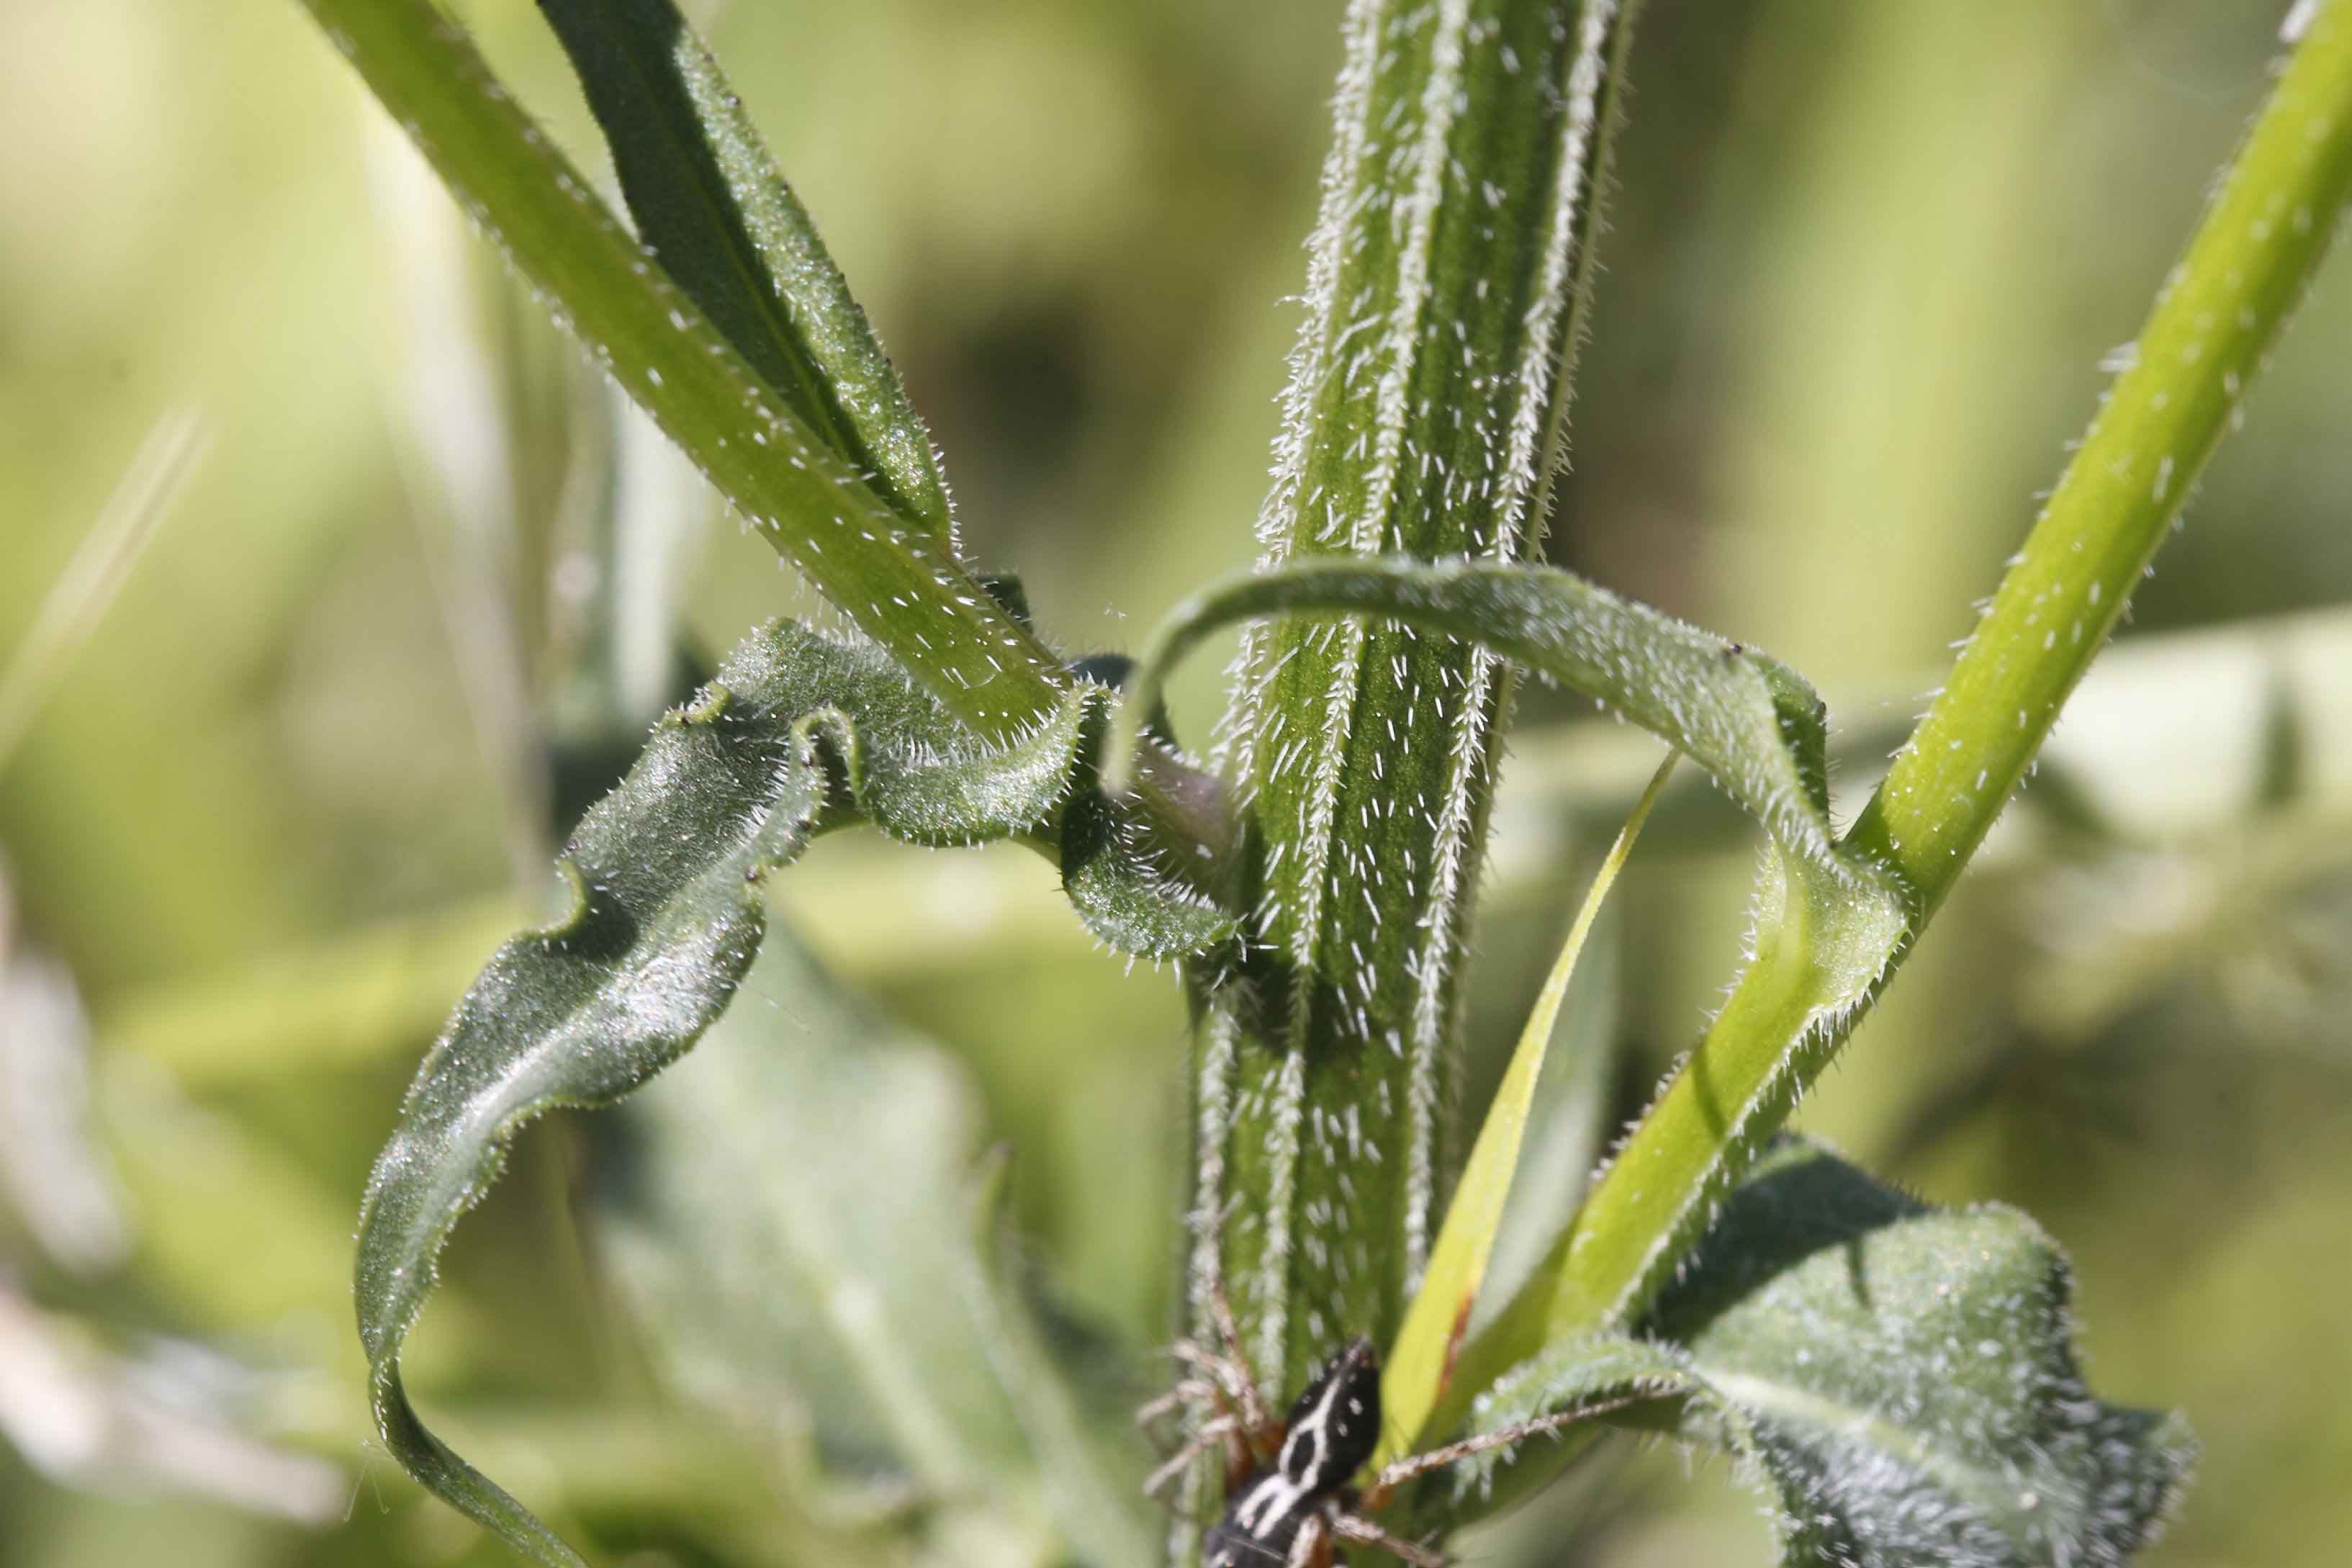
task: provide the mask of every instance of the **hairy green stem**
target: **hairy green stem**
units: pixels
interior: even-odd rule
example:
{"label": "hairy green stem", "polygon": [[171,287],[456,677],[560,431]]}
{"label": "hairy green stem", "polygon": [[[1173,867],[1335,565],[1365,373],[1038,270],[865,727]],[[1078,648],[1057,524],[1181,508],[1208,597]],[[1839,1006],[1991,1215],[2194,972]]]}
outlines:
{"label": "hairy green stem", "polygon": [[1549,1338],[1636,1321],[1755,1149],[1780,1124],[1891,975],[2029,768],[2063,701],[2107,636],[2315,268],[2352,188],[2352,0],[2334,0],[2315,16],[2138,339],[2137,363],[2121,374],[1937,701],[1841,848],[1897,875],[1911,908],[1895,931],[1784,868],[1766,881],[1752,961],[1706,1037],[1629,1139],[1555,1253],[1538,1300],[1519,1300],[1465,1362],[1470,1390]]}
{"label": "hairy green stem", "polygon": [[1928,912],[1938,905],[2029,767],[2065,699],[2120,618],[2132,589],[2146,572],[2339,226],[2352,176],[2352,5],[2335,0],[2316,16],[2136,342],[2132,365],[2119,375],[1938,697],[1852,831],[1850,844],[1899,871]]}
{"label": "hairy green stem", "polygon": [[744,516],[824,595],[981,736],[1002,742],[1038,727],[1052,711],[1065,679],[1058,660],[982,589],[933,530],[902,516],[793,410],[629,233],[493,75],[462,30],[427,0],[302,0],[462,202],[575,335]]}
{"label": "hairy green stem", "polygon": [[[302,0],[464,205],[557,316],[724,496],[812,584],[976,735],[998,743],[1021,740],[1048,724],[1069,682],[1063,662],[981,584],[957,555],[928,440],[802,212],[780,185],[714,65],[665,5],[635,3],[625,44],[667,40],[655,107],[623,162],[633,184],[661,187],[674,163],[699,182],[683,216],[657,212],[674,255],[694,263],[695,289],[683,289],[625,228],[493,75],[462,30],[427,0]],[[1204,881],[1225,854],[1229,824],[1215,783],[1155,741],[1140,768],[1141,826],[1171,875]],[[697,301],[765,323],[767,308],[736,272],[756,261],[786,274],[800,310],[788,333],[750,342],[753,353],[831,387],[822,399],[795,379],[798,400],[777,388]],[[717,138],[704,163],[680,151],[698,104]],[[752,232],[697,233],[731,196]],[[1057,842],[1049,833],[1027,840],[1052,858]],[[585,28],[583,4],[559,7]],[[597,50],[620,47],[599,33]]]}
{"label": "hairy green stem", "polygon": [[[1468,898],[1483,853],[1496,748],[1511,692],[1507,665],[1470,644],[1399,625],[1285,617],[1247,636],[1222,750],[1244,820],[1238,906],[1252,913],[1259,945],[1246,977],[1216,996],[1202,1027],[1197,1066],[1199,1246],[1192,1288],[1198,1310],[1220,1270],[1230,1285],[1261,1380],[1291,1387],[1345,1334],[1391,1335],[1426,1257],[1444,1175]],[[1591,263],[1591,237],[1631,11],[1616,0],[1356,0],[1347,18],[1347,51],[1274,488],[1259,521],[1265,563],[1386,553],[1523,562],[1535,552],[1546,520]]]}

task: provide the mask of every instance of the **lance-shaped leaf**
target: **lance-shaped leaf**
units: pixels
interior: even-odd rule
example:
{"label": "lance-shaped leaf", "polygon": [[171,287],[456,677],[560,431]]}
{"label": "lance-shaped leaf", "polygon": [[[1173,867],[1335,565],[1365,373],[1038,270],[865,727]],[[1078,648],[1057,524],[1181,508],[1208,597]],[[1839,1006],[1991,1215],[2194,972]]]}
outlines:
{"label": "lance-shaped leaf", "polygon": [[1423,1279],[1384,1364],[1381,1391],[1384,1437],[1372,1463],[1382,1464],[1412,1447],[1445,1386],[1487,1272],[1520,1162],[1521,1149],[1551,1043],[1580,955],[1609,891],[1674,769],[1678,753],[1668,752],[1602,860],[1523,1028],[1519,1041],[1486,1114],[1454,1193]]}
{"label": "lance-shaped leaf", "polygon": [[1003,1184],[978,1172],[977,1096],[950,1057],[840,991],[789,934],[772,931],[740,1000],[696,1053],[610,1119],[590,1217],[663,1374],[679,1394],[771,1450],[805,1438],[829,1478],[887,1481],[924,1505],[927,1535],[952,1542],[957,1515],[986,1514],[992,1533],[1020,1542],[1018,1561],[1056,1561],[1075,1545],[1088,1563],[1139,1568],[1151,1558],[1152,1532],[1139,1517],[1140,1456],[1131,1432],[1108,1444],[1076,1416],[1076,1397],[1035,1343],[1036,1327],[998,1271],[994,1207],[975,1196]]}
{"label": "lance-shaped leaf", "polygon": [[[1504,1378],[1475,1409],[1474,1430],[1495,1431],[1624,1384],[1681,1394],[1677,1432],[1728,1448],[1769,1497],[1788,1568],[2040,1568],[2058,1563],[2116,1568],[2153,1534],[2182,1483],[2194,1447],[2177,1417],[2103,1403],[2085,1385],[2073,1352],[2069,1268],[2057,1245],[2027,1216],[2000,1205],[1938,1211],[1883,1185],[1816,1146],[1784,1138],[1759,1161],[1642,1328],[1643,1340],[1570,1341]],[[1456,1476],[1460,1492],[1479,1489],[1508,1456]]]}
{"label": "lance-shaped leaf", "polygon": [[611,149],[622,190],[642,240],[719,331],[816,436],[859,470],[884,499],[943,545],[952,546],[950,502],[929,437],[807,214],[782,176],[720,68],[669,0],[540,0],[572,62]]}
{"label": "lance-shaped leaf", "polygon": [[[557,923],[511,939],[491,958],[422,1066],[369,1184],[359,1239],[356,1296],[377,1421],[394,1457],[438,1493],[548,1563],[577,1561],[538,1521],[434,1437],[415,1416],[400,1383],[399,1352],[433,1285],[435,1260],[450,1229],[499,1172],[504,1144],[521,1123],[551,1106],[606,1104],[677,1058],[727,1006],[757,951],[765,921],[758,879],[797,857],[817,830],[861,816],[909,843],[951,845],[1052,831],[1076,783],[1081,745],[1103,725],[1104,688],[1078,684],[1034,732],[1004,747],[976,741],[951,712],[870,643],[832,639],[787,622],[748,637],[692,706],[664,718],[626,781],[588,814],[558,867],[572,903]],[[1163,898],[1164,885],[1139,865],[1118,884],[1134,901]]]}

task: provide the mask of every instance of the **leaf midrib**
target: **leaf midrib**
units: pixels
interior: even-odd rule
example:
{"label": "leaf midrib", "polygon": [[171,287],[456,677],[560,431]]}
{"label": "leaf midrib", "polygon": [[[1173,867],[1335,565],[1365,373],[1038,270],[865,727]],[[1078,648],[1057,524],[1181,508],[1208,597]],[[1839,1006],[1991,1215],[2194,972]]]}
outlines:
{"label": "leaf midrib", "polygon": [[[1758,1418],[1779,1418],[1796,1426],[1814,1428],[1857,1440],[1911,1466],[2000,1528],[2011,1540],[2027,1541],[2032,1524],[2052,1520],[2057,1510],[2024,1508],[2011,1479],[1927,1444],[1912,1429],[1891,1422],[1872,1408],[1844,1402],[1792,1383],[1729,1369],[1700,1353],[1694,1360],[1695,1370],[1725,1398]],[[2047,1500],[2053,1496],[2050,1489],[2035,1487],[2036,1495]]]}

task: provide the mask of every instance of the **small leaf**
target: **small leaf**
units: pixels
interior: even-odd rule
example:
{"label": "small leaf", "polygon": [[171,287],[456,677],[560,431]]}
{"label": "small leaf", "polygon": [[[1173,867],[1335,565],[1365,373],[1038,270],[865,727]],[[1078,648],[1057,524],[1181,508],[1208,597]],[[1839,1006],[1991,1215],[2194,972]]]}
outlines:
{"label": "small leaf", "polygon": [[1576,963],[1599,911],[1680,755],[1669,751],[1605,856],[1529,1016],[1465,1163],[1425,1271],[1385,1363],[1382,1381],[1383,1443],[1371,1463],[1383,1465],[1412,1446],[1444,1390],[1486,1272],[1516,1174],[1529,1112]]}
{"label": "small leaf", "polygon": [[[435,1261],[450,1229],[499,1173],[505,1143],[521,1124],[551,1106],[608,1104],[679,1057],[728,1005],[756,953],[765,922],[759,878],[796,858],[817,830],[862,816],[908,842],[942,846],[1050,832],[1078,781],[1081,742],[1102,727],[1106,690],[1076,686],[1047,721],[1013,745],[985,745],[871,643],[828,638],[786,622],[751,635],[692,706],[663,719],[626,782],[589,813],[559,865],[572,907],[555,925],[512,938],[492,957],[422,1066],[371,1179],[362,1217],[355,1294],[378,1423],[394,1455],[423,1482],[545,1563],[577,1560],[526,1510],[439,1443],[414,1416],[400,1381],[400,1349],[432,1289]],[[1128,877],[1134,900],[1146,903],[1158,893],[1139,868]],[[1119,864],[1130,835],[1114,831],[1101,858]]]}
{"label": "small leaf", "polygon": [[1060,862],[1065,894],[1091,931],[1116,951],[1155,959],[1205,956],[1234,942],[1240,927],[1237,920],[1189,879],[1200,868],[1180,865],[1157,836],[1159,825],[1149,814],[1135,811],[1100,792],[1093,763],[1112,723],[1107,703],[1098,709],[1080,745],[1080,773],[1073,788],[1061,823]]}
{"label": "small leaf", "polygon": [[642,240],[716,327],[814,433],[868,478],[876,491],[944,546],[951,545],[950,504],[929,437],[843,278],[712,57],[668,0],[540,0],[576,70],[611,148],[622,189]]}
{"label": "small leaf", "polygon": [[1661,1388],[1681,1380],[1683,1433],[1730,1449],[1773,1498],[1784,1563],[1791,1568],[2032,1568],[2058,1563],[2118,1568],[2152,1535],[2182,1483],[2194,1447],[2179,1418],[2101,1403],[2084,1384],[2072,1351],[2068,1266],[2053,1241],[2025,1215],[2000,1206],[1937,1211],[1879,1184],[1816,1146],[1784,1138],[1757,1164],[1643,1327],[1644,1342],[1572,1341],[1506,1377],[1477,1407],[1473,1429],[1492,1431],[1591,1395],[1596,1383],[1643,1363]]}

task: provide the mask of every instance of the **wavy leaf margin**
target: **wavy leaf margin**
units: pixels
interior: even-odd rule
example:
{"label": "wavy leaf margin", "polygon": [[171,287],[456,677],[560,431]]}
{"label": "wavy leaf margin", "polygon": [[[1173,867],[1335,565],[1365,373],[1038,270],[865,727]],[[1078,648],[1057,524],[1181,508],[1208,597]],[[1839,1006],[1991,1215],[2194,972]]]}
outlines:
{"label": "wavy leaf margin", "polygon": [[1098,797],[1078,811],[1092,775],[1082,761],[1107,726],[1108,689],[1081,681],[1042,726],[1008,745],[981,742],[877,647],[783,622],[747,637],[691,705],[665,716],[626,781],[588,814],[557,867],[571,902],[562,919],[503,943],[466,995],[420,1068],[369,1181],[361,1220],[354,1290],[376,1421],[391,1452],[418,1480],[541,1563],[571,1568],[581,1560],[528,1510],[436,1437],[415,1415],[400,1376],[400,1351],[434,1288],[436,1258],[455,1225],[498,1177],[512,1134],[547,1109],[609,1104],[678,1058],[727,1007],[757,952],[766,922],[761,879],[795,858],[819,831],[862,819],[910,844],[946,846],[1060,833],[1085,837],[1098,932],[1111,939],[1154,938],[1191,953],[1231,937],[1233,920],[1150,867],[1121,810]]}

